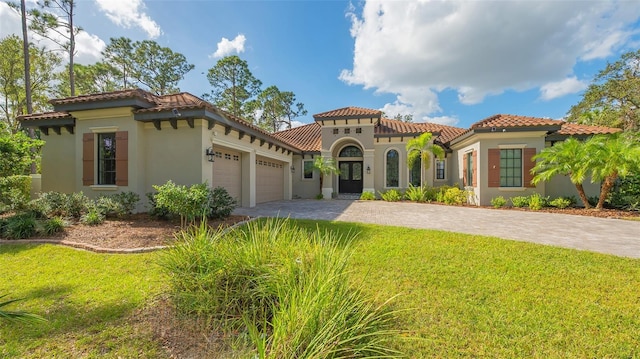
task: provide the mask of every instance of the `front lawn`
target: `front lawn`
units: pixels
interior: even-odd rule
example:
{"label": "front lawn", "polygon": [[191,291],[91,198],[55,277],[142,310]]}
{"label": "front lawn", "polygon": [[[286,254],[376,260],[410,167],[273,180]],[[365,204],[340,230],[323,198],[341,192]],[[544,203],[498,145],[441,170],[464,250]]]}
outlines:
{"label": "front lawn", "polygon": [[[404,332],[394,345],[411,357],[640,357],[640,260],[463,234],[349,223],[308,221],[294,221],[304,228],[314,229],[319,227],[340,232],[360,232],[351,259],[352,281],[381,302],[399,293],[392,303],[394,309],[401,309],[397,327]],[[28,325],[0,323],[0,357],[169,357],[150,330],[136,324],[136,311],[152,304],[159,294],[166,291],[165,281],[156,263],[157,253],[126,255],[95,254],[51,245],[0,245],[0,294],[9,294],[10,298],[28,298],[15,304],[14,308],[30,311],[49,319],[48,323]]]}

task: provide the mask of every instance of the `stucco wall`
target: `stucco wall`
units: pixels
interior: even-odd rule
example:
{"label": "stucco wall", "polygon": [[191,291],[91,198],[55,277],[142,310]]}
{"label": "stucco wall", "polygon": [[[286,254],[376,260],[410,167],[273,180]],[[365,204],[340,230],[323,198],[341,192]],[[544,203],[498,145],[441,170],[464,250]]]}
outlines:
{"label": "stucco wall", "polygon": [[64,128],[58,136],[54,131],[50,130],[48,135],[41,137],[45,142],[42,152],[41,171],[43,175],[41,181],[41,191],[46,192],[55,191],[67,193],[71,193],[76,191],[76,168],[75,164],[76,160],[75,137],[78,135],[70,134]]}
{"label": "stucco wall", "polygon": [[[578,195],[575,185],[569,180],[568,176],[556,175],[546,184],[546,191],[545,195],[550,197],[552,199],[559,197],[568,197],[572,196],[576,198],[578,206],[583,204]],[[588,197],[599,196],[600,190],[600,182],[592,183],[590,177],[586,177],[583,183],[583,187],[587,196]]]}
{"label": "stucco wall", "polygon": [[[315,198],[320,192],[319,171],[313,171],[313,179],[304,179],[304,174],[303,158],[299,155],[293,155],[293,164],[296,171],[292,174],[293,188],[293,198]],[[313,155],[305,155],[304,160],[313,160]]]}

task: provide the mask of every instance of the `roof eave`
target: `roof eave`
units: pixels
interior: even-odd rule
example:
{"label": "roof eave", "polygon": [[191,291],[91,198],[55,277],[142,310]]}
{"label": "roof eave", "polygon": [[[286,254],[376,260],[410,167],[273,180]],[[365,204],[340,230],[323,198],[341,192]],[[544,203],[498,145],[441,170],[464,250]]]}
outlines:
{"label": "roof eave", "polygon": [[[137,97],[131,98],[103,100],[69,103],[56,103],[56,100],[50,101],[56,111],[63,112],[77,111],[88,110],[92,110],[97,108],[102,109],[124,107],[132,107],[137,109],[144,108],[149,108],[155,106],[155,104]],[[96,106],[96,102],[100,104],[100,106]]]}

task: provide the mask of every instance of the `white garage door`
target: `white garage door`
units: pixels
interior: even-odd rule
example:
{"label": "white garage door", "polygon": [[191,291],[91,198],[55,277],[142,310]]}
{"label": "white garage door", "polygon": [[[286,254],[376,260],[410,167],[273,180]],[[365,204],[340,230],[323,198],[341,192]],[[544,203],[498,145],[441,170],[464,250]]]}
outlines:
{"label": "white garage door", "polygon": [[279,161],[259,156],[256,156],[256,203],[260,203],[284,199],[284,163]]}
{"label": "white garage door", "polygon": [[221,147],[214,147],[215,156],[215,160],[213,163],[213,180],[212,187],[218,187],[220,186],[226,188],[230,195],[237,200],[239,205],[241,203],[242,183],[242,175],[241,156],[240,152],[235,151]]}

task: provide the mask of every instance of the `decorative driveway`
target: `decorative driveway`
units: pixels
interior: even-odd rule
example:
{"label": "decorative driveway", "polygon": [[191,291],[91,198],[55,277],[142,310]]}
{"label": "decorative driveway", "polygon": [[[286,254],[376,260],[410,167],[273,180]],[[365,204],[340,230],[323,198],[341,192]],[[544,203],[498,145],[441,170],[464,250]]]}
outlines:
{"label": "decorative driveway", "polygon": [[447,231],[492,236],[509,239],[603,253],[626,257],[640,258],[640,221],[634,221],[537,212],[513,211],[402,202],[338,200],[293,200],[291,201],[279,201],[260,204],[253,208],[237,208],[233,213],[255,217],[286,217],[302,219],[315,219],[378,224]]}

